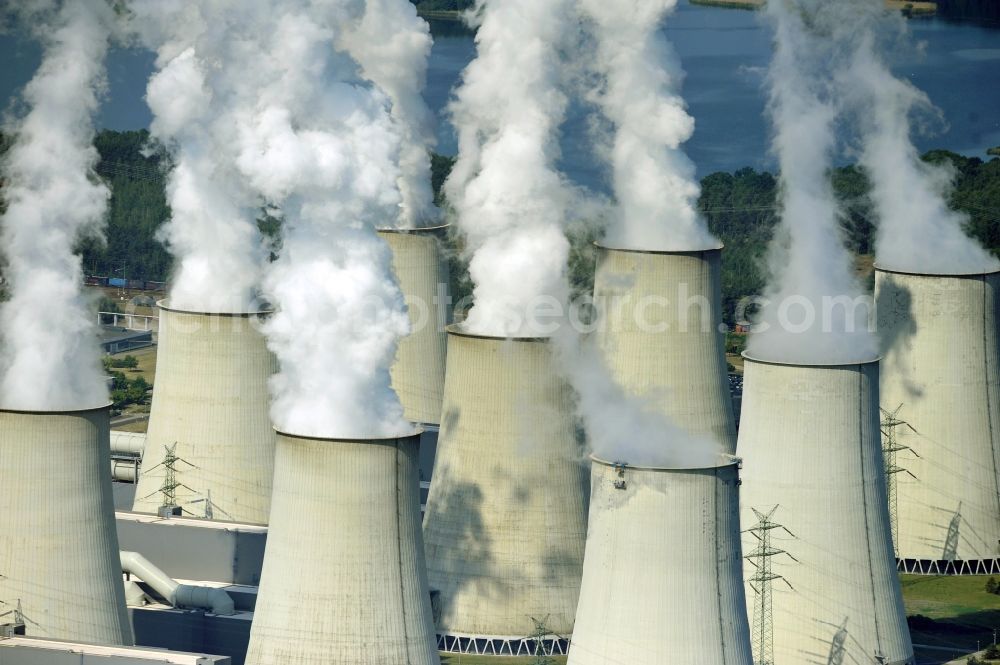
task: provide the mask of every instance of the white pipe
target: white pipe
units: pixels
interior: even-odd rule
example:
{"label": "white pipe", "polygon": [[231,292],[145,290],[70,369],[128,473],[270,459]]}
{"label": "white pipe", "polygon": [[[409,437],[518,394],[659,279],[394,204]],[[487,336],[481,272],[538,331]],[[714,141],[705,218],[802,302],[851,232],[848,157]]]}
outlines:
{"label": "white pipe", "polygon": [[129,432],[117,430],[111,430],[110,435],[110,445],[112,453],[141,456],[144,449],[147,434],[138,432]]}
{"label": "white pipe", "polygon": [[133,483],[137,483],[137,471],[138,467],[137,460],[131,461],[129,460],[111,459],[111,473],[113,480],[120,482]]}
{"label": "white pipe", "polygon": [[214,614],[225,615],[235,615],[234,601],[224,590],[217,588],[180,584],[170,577],[138,552],[121,551],[120,553],[122,570],[127,573],[136,575],[162,596],[174,607],[181,607],[205,609]]}

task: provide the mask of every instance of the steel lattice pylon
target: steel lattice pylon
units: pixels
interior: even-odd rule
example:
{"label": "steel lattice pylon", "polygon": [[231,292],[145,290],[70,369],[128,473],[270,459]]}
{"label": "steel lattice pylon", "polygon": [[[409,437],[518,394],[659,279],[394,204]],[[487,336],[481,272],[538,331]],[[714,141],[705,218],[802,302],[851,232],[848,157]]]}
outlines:
{"label": "steel lattice pylon", "polygon": [[179,486],[194,492],[192,488],[180,482],[176,478],[177,471],[176,466],[178,461],[192,468],[198,468],[176,455],[176,442],[171,446],[165,446],[165,456],[162,462],[143,472],[144,475],[161,466],[164,467],[164,478],[160,488],[146,497],[152,496],[157,493],[161,493],[163,497],[162,507],[177,507],[176,490]]}
{"label": "steel lattice pylon", "polygon": [[783,577],[772,570],[771,559],[778,555],[784,554],[794,561],[799,562],[792,554],[771,545],[771,532],[776,529],[781,529],[794,538],[793,534],[786,528],[771,519],[778,508],[777,504],[767,513],[751,508],[759,521],[755,526],[745,531],[754,535],[758,542],[757,547],[744,557],[755,567],[756,571],[748,580],[756,595],[754,604],[752,642],[755,665],[774,665],[773,646],[772,584],[775,580],[781,580],[791,588],[791,584]]}
{"label": "steel lattice pylon", "polygon": [[916,478],[911,472],[897,464],[897,456],[900,451],[908,450],[917,457],[921,457],[912,448],[899,444],[896,438],[896,428],[904,426],[916,433],[915,429],[897,416],[903,405],[901,405],[891,412],[885,409],[880,409],[882,416],[881,428],[883,453],[886,477],[888,506],[893,547],[898,549],[898,501],[896,475],[902,472]]}

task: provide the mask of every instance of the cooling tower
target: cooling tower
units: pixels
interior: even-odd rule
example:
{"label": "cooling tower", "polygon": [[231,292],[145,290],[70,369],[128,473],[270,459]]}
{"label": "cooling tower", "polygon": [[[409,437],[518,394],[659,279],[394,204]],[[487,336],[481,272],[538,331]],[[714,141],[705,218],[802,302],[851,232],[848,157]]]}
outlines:
{"label": "cooling tower", "polygon": [[216,519],[265,524],[269,512],[275,436],[269,420],[268,379],[276,369],[276,362],[257,327],[259,314],[209,314],[174,310],[161,301],[156,376],[141,474],[137,485],[134,511],[156,513],[164,501],[165,489],[174,484],[175,502],[196,517],[207,513],[203,504],[211,492],[211,513]]}
{"label": "cooling tower", "polygon": [[896,472],[891,474],[890,511],[895,514],[896,550],[900,568],[908,572],[943,574],[1000,574],[1000,489],[997,428],[1000,424],[1000,385],[997,326],[1000,273],[965,275],[920,275],[876,270],[876,296],[879,330],[883,347],[881,367],[881,401],[887,454],[893,455]]}
{"label": "cooling tower", "polygon": [[376,664],[438,665],[421,538],[417,478],[418,434],[393,440],[326,440],[279,433],[275,461],[274,492],[267,545],[246,663],[250,665]]}
{"label": "cooling tower", "polygon": [[[425,515],[424,536],[431,590],[438,592],[436,614],[440,648],[447,651],[499,654],[533,654],[534,642],[527,638],[537,631],[533,618],[543,622],[546,635],[568,637],[572,630],[579,590],[586,531],[586,482],[573,422],[570,389],[557,376],[548,340],[535,338],[506,339],[471,335],[456,326],[449,327],[449,346],[439,447]],[[548,636],[543,647],[563,654],[566,641]]]}
{"label": "cooling tower", "polygon": [[659,252],[619,249],[599,246],[595,280],[595,298],[602,313],[596,336],[613,376],[629,393],[643,397],[658,405],[671,420],[689,432],[712,435],[732,454],[736,445],[736,430],[725,359],[725,335],[721,331],[720,248],[683,252]]}
{"label": "cooling tower", "polygon": [[741,515],[747,602],[757,649],[766,644],[768,652],[755,654],[757,662],[799,663],[803,662],[913,664],[914,658],[893,559],[886,498],[885,471],[879,444],[878,361],[812,367],[755,360],[746,354],[744,394],[738,448],[742,460]]}
{"label": "cooling tower", "polygon": [[582,585],[568,664],[575,665],[698,663],[706,665],[753,665],[743,589],[740,537],[737,461],[730,458],[713,468],[654,468],[625,466],[595,459],[592,464],[590,512]]}
{"label": "cooling tower", "polygon": [[394,269],[401,289],[407,300],[412,331],[410,335],[400,341],[395,362],[391,369],[392,384],[404,407],[406,418],[417,423],[439,424],[444,383],[446,347],[447,302],[441,299],[447,296],[448,277],[441,257],[438,237],[444,233],[446,226],[408,230],[384,229],[377,232],[388,244],[392,252]]}
{"label": "cooling tower", "polygon": [[28,636],[125,646],[133,642],[125,605],[110,482],[109,407],[94,409],[63,412],[0,411],[0,616],[0,623],[23,621]]}

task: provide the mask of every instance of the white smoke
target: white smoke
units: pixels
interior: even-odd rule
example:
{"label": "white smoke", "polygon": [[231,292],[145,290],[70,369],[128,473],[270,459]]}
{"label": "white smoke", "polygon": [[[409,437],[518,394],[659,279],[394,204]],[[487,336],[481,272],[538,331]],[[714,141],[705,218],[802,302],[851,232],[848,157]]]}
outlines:
{"label": "white smoke", "polygon": [[603,113],[613,126],[613,137],[609,150],[614,192],[618,202],[614,223],[607,231],[607,244],[614,247],[663,250],[691,250],[718,246],[719,242],[709,232],[697,209],[700,188],[693,163],[681,147],[693,135],[695,122],[687,112],[680,90],[684,75],[679,59],[662,32],[662,23],[676,8],[677,0],[582,0],[580,4],[596,43],[596,53],[581,54],[581,59],[593,58],[592,67],[600,77],[603,86],[594,96]]}
{"label": "white smoke", "polygon": [[905,22],[898,13],[887,14],[866,0],[849,0],[838,4],[842,9],[828,25],[839,40],[846,43],[851,53],[850,61],[838,77],[842,93],[849,101],[860,125],[863,142],[861,162],[873,182],[872,196],[878,216],[876,254],[879,266],[902,271],[943,274],[985,272],[1000,269],[1000,262],[963,231],[969,216],[949,208],[947,199],[952,187],[953,174],[946,166],[923,163],[911,139],[911,117],[916,110],[933,108],[926,95],[907,81],[892,74],[879,43],[880,32],[892,30],[905,35]]}
{"label": "white smoke", "polygon": [[769,109],[775,129],[774,148],[780,167],[780,193],[781,221],[771,248],[770,267],[771,278],[765,294],[766,301],[747,344],[750,354],[758,358],[797,363],[847,363],[873,359],[877,354],[877,341],[868,326],[872,308],[852,269],[852,257],[845,247],[839,222],[840,213],[829,175],[835,143],[834,122],[838,113],[828,70],[830,51],[828,42],[813,30],[830,8],[816,0],[773,0],[767,4],[767,14],[775,29],[775,51],[769,73]]}
{"label": "white smoke", "polygon": [[399,189],[402,197],[402,205],[397,225],[403,228],[413,228],[432,224],[440,219],[441,213],[434,204],[434,195],[431,184],[431,151],[436,142],[434,117],[421,95],[425,86],[432,40],[428,23],[418,16],[414,4],[406,0],[366,0],[364,13],[360,20],[348,24],[341,41],[352,57],[360,64],[363,75],[386,93],[392,102],[391,114],[401,136]]}
{"label": "white smoke", "polygon": [[255,30],[267,29],[267,3],[213,0],[191,3],[168,0],[134,0],[130,5],[141,41],[157,52],[156,72],[149,81],[146,98],[154,117],[150,135],[167,147],[174,163],[167,180],[167,198],[172,212],[170,220],[160,229],[160,236],[176,260],[169,297],[172,308],[210,312],[245,312],[251,307],[266,254],[256,223],[261,203],[234,168],[235,112],[252,102],[252,79],[246,66],[256,55],[252,49]]}
{"label": "white smoke", "polygon": [[410,331],[402,294],[392,276],[391,253],[374,228],[394,222],[400,202],[397,161],[400,140],[383,95],[359,79],[356,62],[334,49],[340,27],[352,9],[349,2],[320,2],[274,2],[265,29],[256,33],[245,82],[255,97],[235,114],[237,168],[250,185],[283,219],[283,241],[279,257],[265,272],[263,286],[278,311],[263,325],[268,344],[279,360],[280,371],[272,380],[272,419],[279,430],[309,436],[362,438],[394,436],[411,432],[398,398],[390,386],[389,368],[394,359],[398,340]]}
{"label": "white smoke", "polygon": [[569,294],[565,271],[570,247],[563,231],[571,196],[563,177],[553,168],[559,155],[558,130],[566,114],[567,98],[562,89],[562,45],[576,24],[571,0],[478,0],[474,12],[477,23],[477,57],[466,69],[451,110],[459,141],[459,157],[445,187],[471,256],[469,271],[474,287],[474,303],[465,324],[472,333],[500,336],[537,334],[527,313],[540,304],[555,302],[564,305]]}
{"label": "white smoke", "polygon": [[5,184],[2,195],[8,207],[0,219],[0,243],[4,256],[3,272],[11,297],[0,306],[0,402],[3,408],[38,410],[89,408],[107,401],[107,389],[99,361],[94,321],[82,294],[82,269],[73,248],[82,237],[103,237],[103,223],[110,193],[93,172],[99,156],[92,144],[94,133],[93,118],[105,85],[104,62],[116,16],[105,0],[68,0],[64,2],[23,3],[21,20],[32,26],[43,45],[42,64],[23,92],[28,114],[5,124],[5,130],[13,135],[13,142],[0,167]]}

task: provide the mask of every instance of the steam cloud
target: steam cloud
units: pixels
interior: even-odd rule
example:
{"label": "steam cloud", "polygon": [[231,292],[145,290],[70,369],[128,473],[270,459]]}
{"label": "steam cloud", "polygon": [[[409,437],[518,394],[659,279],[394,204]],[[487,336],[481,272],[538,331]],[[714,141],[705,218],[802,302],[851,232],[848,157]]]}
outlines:
{"label": "steam cloud", "polygon": [[5,128],[15,138],[0,167],[5,183],[3,195],[8,206],[0,221],[0,242],[5,258],[4,275],[9,284],[10,299],[0,306],[0,403],[4,408],[40,410],[89,408],[106,401],[107,390],[98,358],[94,323],[81,291],[82,271],[74,246],[84,236],[101,237],[109,192],[93,173],[99,156],[92,144],[94,129],[92,119],[105,83],[104,60],[115,23],[115,14],[105,0],[68,0],[64,2],[25,2],[21,7],[21,21],[32,26],[44,45],[41,66],[22,94],[30,111],[21,119],[8,122]]}
{"label": "steam cloud", "polygon": [[684,75],[678,57],[661,31],[662,22],[676,9],[677,0],[581,0],[581,7],[596,41],[595,69],[603,85],[594,98],[615,128],[609,156],[612,167],[614,191],[618,202],[614,224],[608,229],[606,239],[609,246],[635,249],[686,250],[718,246],[696,208],[700,192],[693,163],[680,147],[693,135],[695,124],[679,91]]}
{"label": "steam cloud", "polygon": [[441,213],[435,205],[431,181],[430,152],[436,142],[433,115],[422,97],[432,43],[428,24],[417,15],[415,6],[408,0],[367,0],[363,17],[346,28],[342,39],[347,51],[360,64],[363,75],[387,94],[392,103],[391,116],[401,136],[399,190],[403,197],[397,226],[411,228],[428,225],[440,220]]}
{"label": "steam cloud", "polygon": [[560,48],[574,24],[573,2],[569,0],[478,0],[472,14],[479,27],[476,37],[477,57],[466,69],[451,110],[459,141],[459,158],[445,186],[471,254],[469,272],[474,285],[474,303],[465,324],[472,333],[500,336],[538,334],[526,313],[547,299],[564,305],[569,294],[565,271],[570,247],[563,231],[571,194],[562,176],[553,168],[558,156],[557,132],[568,106],[561,79]]}
{"label": "steam cloud", "polygon": [[157,71],[149,81],[146,99],[154,116],[150,135],[168,148],[174,163],[167,180],[167,197],[173,216],[160,230],[160,236],[176,260],[169,298],[172,307],[193,311],[216,312],[244,312],[250,309],[259,282],[265,251],[255,222],[260,211],[259,200],[235,168],[236,128],[232,119],[237,111],[253,102],[252,74],[246,64],[254,58],[252,30],[267,30],[267,2],[237,3],[225,0],[207,0],[197,3],[165,2],[161,0],[133,0],[134,23],[144,43],[157,52]]}
{"label": "steam cloud", "polygon": [[963,227],[969,222],[966,214],[949,209],[946,197],[952,186],[952,173],[948,168],[923,162],[911,140],[911,115],[917,110],[933,108],[927,96],[908,82],[893,75],[886,62],[879,44],[879,30],[906,34],[904,20],[898,13],[886,14],[869,1],[851,0],[837,4],[843,10],[830,18],[829,27],[837,39],[848,44],[852,55],[839,77],[840,87],[860,122],[863,141],[861,161],[873,183],[872,195],[878,213],[877,258],[880,267],[913,272],[949,274],[1000,270],[1000,262],[964,233]]}
{"label": "steam cloud", "polygon": [[829,45],[809,27],[821,25],[834,3],[822,3],[818,0],[769,1],[767,13],[774,26],[776,49],[769,72],[769,109],[775,128],[774,149],[779,160],[781,221],[771,248],[770,262],[771,280],[765,292],[766,301],[748,343],[750,353],[758,358],[799,363],[847,363],[873,359],[877,354],[877,341],[869,330],[870,298],[865,296],[852,271],[851,257],[844,245],[839,224],[840,212],[829,176],[835,144],[834,122],[838,112],[828,71]]}

